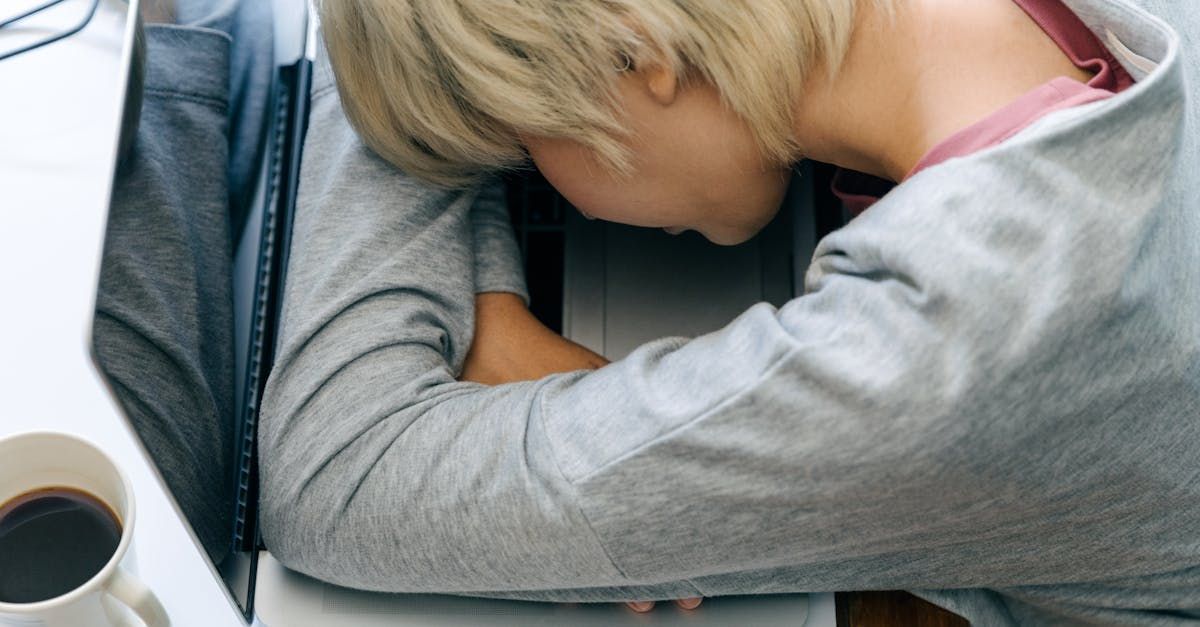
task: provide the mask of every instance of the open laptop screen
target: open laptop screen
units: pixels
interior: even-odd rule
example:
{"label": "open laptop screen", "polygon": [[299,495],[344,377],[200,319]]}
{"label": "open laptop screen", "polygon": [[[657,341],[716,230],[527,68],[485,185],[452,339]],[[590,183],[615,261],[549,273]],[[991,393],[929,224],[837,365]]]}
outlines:
{"label": "open laptop screen", "polygon": [[[234,391],[235,355],[231,285],[230,220],[221,184],[208,182],[215,175],[224,178],[224,156],[218,123],[222,114],[202,102],[150,97],[144,99],[141,116],[125,115],[122,131],[124,153],[116,173],[107,224],[93,327],[93,350],[97,365],[205,555],[219,572],[228,573],[240,562],[233,535],[239,450]],[[179,167],[180,116],[191,118],[200,141],[190,142],[186,169]],[[226,577],[232,595],[245,609],[249,590]],[[141,97],[135,68],[127,99],[134,112]]]}
{"label": "open laptop screen", "polygon": [[265,103],[264,157],[258,167],[258,184],[249,206],[233,207],[229,194],[226,110],[207,98],[148,88],[141,99],[138,68],[131,72],[129,108],[122,124],[122,152],[113,187],[93,325],[93,347],[96,363],[201,548],[248,619],[252,617],[254,574],[258,551],[256,520],[255,424],[261,390],[270,369],[279,289],[282,283],[308,88],[309,61],[302,59],[276,69]]}

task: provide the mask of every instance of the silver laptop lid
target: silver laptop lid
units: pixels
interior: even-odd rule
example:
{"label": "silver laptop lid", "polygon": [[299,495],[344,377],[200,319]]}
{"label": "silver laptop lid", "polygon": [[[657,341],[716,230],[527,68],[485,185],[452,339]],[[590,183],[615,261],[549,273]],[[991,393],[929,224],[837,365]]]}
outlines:
{"label": "silver laptop lid", "polygon": [[566,247],[564,260],[563,335],[611,359],[619,359],[646,342],[666,336],[698,336],[720,329],[752,305],[763,301],[780,306],[802,292],[803,276],[816,242],[810,178],[795,175],[779,214],[760,234],[742,245],[727,247],[713,245],[695,231],[673,236],[656,229],[644,229],[585,219],[575,210],[566,215]]}

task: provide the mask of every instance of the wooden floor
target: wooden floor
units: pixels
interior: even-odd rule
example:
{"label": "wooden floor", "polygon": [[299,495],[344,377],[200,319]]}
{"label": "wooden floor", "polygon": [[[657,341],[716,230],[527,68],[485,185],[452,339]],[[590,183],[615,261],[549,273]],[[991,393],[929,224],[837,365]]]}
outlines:
{"label": "wooden floor", "polygon": [[837,606],[837,622],[840,627],[968,627],[969,623],[961,617],[938,607],[908,593],[896,591],[897,592],[862,592],[840,593],[836,594]]}

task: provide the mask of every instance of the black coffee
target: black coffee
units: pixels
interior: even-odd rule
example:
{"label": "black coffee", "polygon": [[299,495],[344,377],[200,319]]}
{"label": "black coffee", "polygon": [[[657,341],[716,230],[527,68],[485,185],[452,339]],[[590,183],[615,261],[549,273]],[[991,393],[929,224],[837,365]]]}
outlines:
{"label": "black coffee", "polygon": [[78,587],[100,571],[116,551],[122,532],[117,516],[99,499],[83,491],[62,487],[53,487],[28,492],[0,505],[0,602],[15,603],[30,603],[57,597]]}

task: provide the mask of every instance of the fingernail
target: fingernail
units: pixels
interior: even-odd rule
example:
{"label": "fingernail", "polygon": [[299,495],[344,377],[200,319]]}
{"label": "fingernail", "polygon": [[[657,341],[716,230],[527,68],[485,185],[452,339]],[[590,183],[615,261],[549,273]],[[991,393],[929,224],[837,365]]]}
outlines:
{"label": "fingernail", "polygon": [[680,607],[687,610],[691,610],[696,608],[701,605],[703,599],[699,597],[694,598],[682,599],[677,602]]}
{"label": "fingernail", "polygon": [[654,604],[652,601],[646,601],[644,602],[632,602],[628,603],[630,608],[637,612],[648,612],[653,608]]}

